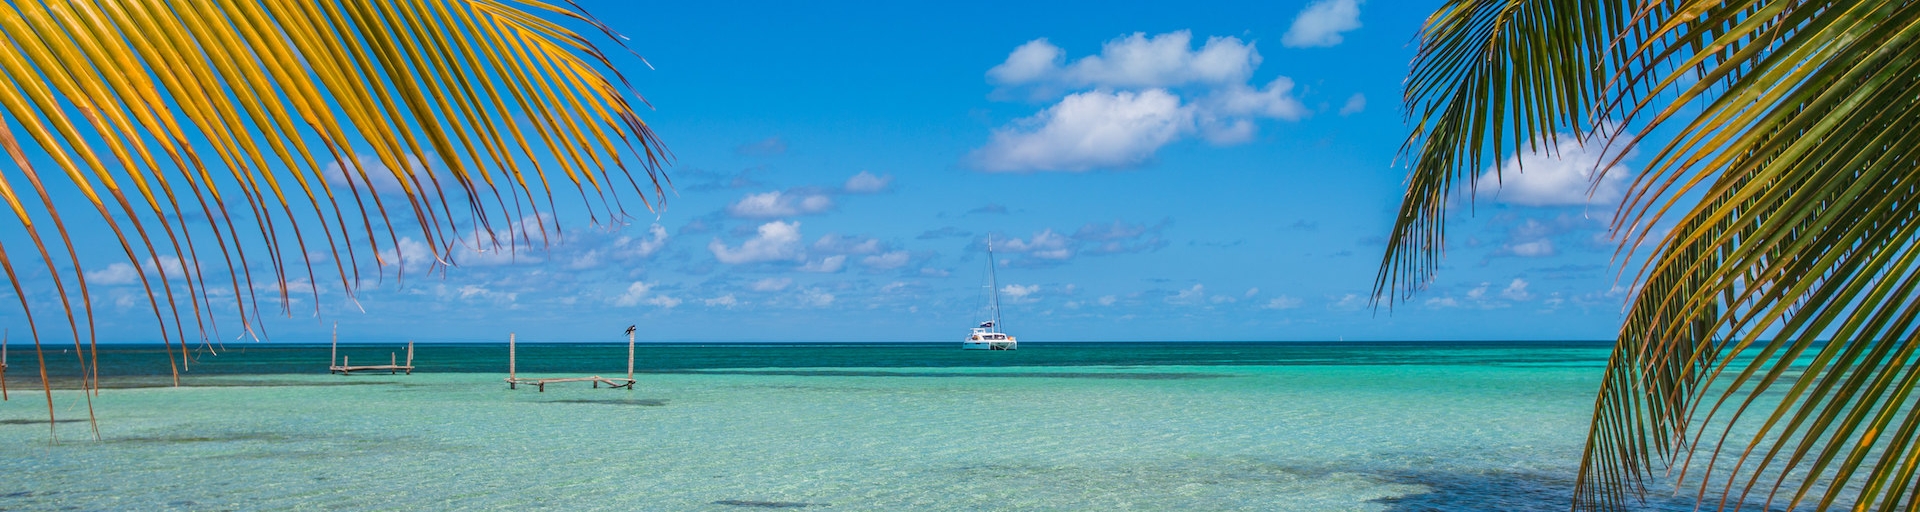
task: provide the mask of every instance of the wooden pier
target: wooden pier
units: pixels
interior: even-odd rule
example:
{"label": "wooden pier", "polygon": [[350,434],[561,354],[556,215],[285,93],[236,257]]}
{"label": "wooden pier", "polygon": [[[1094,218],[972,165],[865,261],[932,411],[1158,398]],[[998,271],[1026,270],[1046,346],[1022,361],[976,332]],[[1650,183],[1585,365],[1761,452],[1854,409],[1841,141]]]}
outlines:
{"label": "wooden pier", "polygon": [[[409,376],[414,368],[413,364],[414,352],[413,342],[409,341],[406,347],[407,358],[404,365],[399,362],[396,354],[390,352],[390,363],[386,365],[372,365],[354,366],[350,364],[350,357],[338,357],[337,350],[337,324],[330,354],[329,372],[344,375],[349,375],[355,371],[367,372],[387,370],[391,374],[398,374],[403,371]],[[338,364],[335,363],[337,357]]]}
{"label": "wooden pier", "polygon": [[634,331],[630,328],[627,333],[629,337],[629,345],[628,372],[625,378],[609,378],[596,375],[584,377],[550,378],[517,378],[517,357],[516,334],[510,332],[509,343],[509,376],[505,379],[511,389],[516,389],[519,384],[535,385],[540,392],[544,392],[545,385],[552,383],[579,382],[592,382],[595,389],[604,384],[611,388],[623,388],[632,390],[636,381],[633,377],[634,357]]}

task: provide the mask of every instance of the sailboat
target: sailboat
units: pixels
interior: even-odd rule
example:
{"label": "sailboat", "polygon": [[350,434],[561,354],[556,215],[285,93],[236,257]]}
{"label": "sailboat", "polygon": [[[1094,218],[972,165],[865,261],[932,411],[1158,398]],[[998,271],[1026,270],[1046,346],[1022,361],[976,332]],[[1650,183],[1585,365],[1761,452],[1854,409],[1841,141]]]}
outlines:
{"label": "sailboat", "polygon": [[988,282],[990,317],[971,329],[962,346],[962,350],[1017,350],[1017,339],[1001,331],[1001,324],[995,260],[992,254],[991,237],[987,242]]}

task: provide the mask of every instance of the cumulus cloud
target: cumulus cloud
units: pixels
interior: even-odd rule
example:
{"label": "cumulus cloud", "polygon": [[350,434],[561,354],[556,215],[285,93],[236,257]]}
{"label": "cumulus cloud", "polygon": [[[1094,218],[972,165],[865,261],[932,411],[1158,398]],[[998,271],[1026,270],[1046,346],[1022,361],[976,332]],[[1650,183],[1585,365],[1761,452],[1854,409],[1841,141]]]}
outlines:
{"label": "cumulus cloud", "polygon": [[1191,32],[1180,31],[1151,36],[1139,32],[1106,42],[1101,52],[1066,65],[1065,52],[1045,39],[1033,40],[1015,49],[1003,63],[987,71],[989,80],[1005,89],[1030,88],[1035,98],[1065,97],[1043,111],[992,131],[988,144],[969,154],[972,166],[991,172],[1080,171],[1136,167],[1150,161],[1159,148],[1196,133],[1216,144],[1236,144],[1252,139],[1257,119],[1298,120],[1308,112],[1293,94],[1293,81],[1281,76],[1258,88],[1246,83],[1262,60],[1253,45],[1232,37],[1213,37],[1194,50]]}
{"label": "cumulus cloud", "polygon": [[704,304],[709,307],[723,307],[731,309],[740,303],[733,294],[727,294],[722,296],[702,300]]}
{"label": "cumulus cloud", "polygon": [[792,284],[792,278],[764,278],[753,283],[749,286],[752,290],[762,292],[770,292],[782,290]]}
{"label": "cumulus cloud", "polygon": [[843,269],[847,259],[847,255],[834,255],[810,261],[799,268],[800,271],[818,273],[837,273]]}
{"label": "cumulus cloud", "polygon": [[1037,39],[1017,47],[1003,63],[989,70],[987,74],[992,81],[1002,86],[1048,84],[1073,87],[1145,88],[1178,86],[1199,83],[1233,83],[1245,81],[1262,60],[1253,46],[1234,37],[1210,37],[1200,49],[1192,50],[1192,32],[1183,30],[1148,37],[1145,33],[1137,33],[1105,42],[1099,55],[1084,57],[1070,65],[1064,65],[1065,52],[1045,39]]}
{"label": "cumulus cloud", "polygon": [[789,222],[775,221],[758,226],[756,236],[744,242],[737,248],[730,247],[717,238],[713,239],[708,248],[718,261],[728,264],[738,264],[799,259],[802,255],[801,235],[799,230],[800,222]]}
{"label": "cumulus cloud", "polygon": [[1528,290],[1529,283],[1525,280],[1520,278],[1516,278],[1501,292],[1501,296],[1508,299],[1516,301],[1525,301],[1531,299],[1532,295]]}
{"label": "cumulus cloud", "polygon": [[1040,285],[1026,285],[1010,284],[1002,287],[1000,293],[1014,303],[1023,303],[1033,301],[1031,297],[1040,291]]}
{"label": "cumulus cloud", "polygon": [[1046,229],[1025,240],[1019,239],[1013,239],[1004,241],[1001,247],[1005,252],[1016,253],[1023,253],[1031,257],[1049,260],[1062,260],[1070,258],[1073,254],[1068,238],[1057,233],[1050,229]]}
{"label": "cumulus cloud", "polygon": [[1199,303],[1205,299],[1204,285],[1196,284],[1189,288],[1181,290],[1171,296],[1167,297],[1167,302],[1184,304]]}
{"label": "cumulus cloud", "polygon": [[1502,248],[1502,252],[1516,256],[1527,257],[1546,257],[1556,255],[1557,251],[1551,239],[1540,239],[1531,241],[1510,243]]}
{"label": "cumulus cloud", "polygon": [[656,294],[651,291],[653,286],[641,281],[633,281],[621,295],[615,298],[613,302],[615,306],[624,307],[630,307],[643,304],[650,305],[666,309],[676,307],[681,304],[682,300],[670,297],[663,294]]}
{"label": "cumulus cloud", "polygon": [[729,215],[741,218],[769,218],[821,213],[830,210],[834,207],[833,197],[824,194],[789,191],[773,191],[757,194],[750,194],[726,207]]}
{"label": "cumulus cloud", "polygon": [[877,270],[886,270],[898,268],[906,265],[909,261],[909,254],[905,251],[893,251],[885,253],[866,257],[861,260],[862,265]]}
{"label": "cumulus cloud", "polygon": [[1495,184],[1494,201],[1525,206],[1560,206],[1613,203],[1621,198],[1630,171],[1620,164],[1606,168],[1604,175],[1596,183],[1594,173],[1603,165],[1618,159],[1618,152],[1603,151],[1604,141],[1561,133],[1549,142],[1531,144],[1496,167],[1490,167],[1480,175],[1481,184]]}
{"label": "cumulus cloud", "polygon": [[169,280],[181,280],[187,277],[187,265],[178,257],[163,255],[157,260],[150,257],[143,260],[137,270],[133,265],[123,262],[113,263],[101,268],[84,272],[84,276],[90,285],[121,285],[137,283],[140,278],[140,271],[144,271],[148,279],[157,280],[161,277],[159,272],[164,271]]}
{"label": "cumulus cloud", "polygon": [[1116,303],[1118,299],[1115,295],[1106,295],[1098,298],[1096,302],[1103,306],[1110,306]]}
{"label": "cumulus cloud", "polygon": [[835,296],[820,289],[816,288],[810,288],[802,291],[799,297],[799,301],[803,305],[817,308],[830,306],[835,300]]}
{"label": "cumulus cloud", "polygon": [[138,281],[139,275],[132,265],[122,262],[111,264],[104,268],[83,272],[89,284],[108,285],[116,285],[131,284]]}
{"label": "cumulus cloud", "polygon": [[863,171],[847,179],[842,188],[845,192],[859,194],[882,192],[888,190],[893,179],[892,175],[878,176],[867,171]]}
{"label": "cumulus cloud", "polygon": [[1164,90],[1154,89],[1140,92],[1093,91],[1073,94],[1039,114],[993,131],[989,144],[971,154],[980,169],[998,172],[1050,170],[1083,171],[1094,169],[1134,167],[1150,159],[1158,149],[1193,129],[1192,110],[1182,106],[1180,98]]}
{"label": "cumulus cloud", "polygon": [[1110,223],[1087,223],[1068,236],[1049,228],[1027,238],[995,239],[993,246],[996,252],[1025,256],[1013,261],[1012,265],[1031,267],[1062,264],[1080,254],[1105,255],[1145,252],[1156,250],[1167,245],[1160,233],[1169,223],[1164,221],[1154,225],[1138,225],[1116,220]]}
{"label": "cumulus cloud", "polygon": [[[420,194],[422,187],[433,187],[428,177],[432,173],[431,166],[419,156],[410,154],[401,157],[409,171],[398,176],[391,166],[377,155],[369,154],[356,154],[352,160],[337,160],[329,164],[324,171],[325,178],[330,185],[338,187],[351,187],[364,193],[369,187],[377,194],[401,194],[409,188]],[[402,186],[401,177],[407,178],[406,188]],[[357,160],[359,167],[354,167]]]}
{"label": "cumulus cloud", "polygon": [[1261,305],[1261,309],[1279,310],[1294,309],[1300,307],[1304,302],[1300,299],[1284,295],[1270,299],[1265,303]]}
{"label": "cumulus cloud", "polygon": [[1338,114],[1342,116],[1346,116],[1359,113],[1365,110],[1366,104],[1366,99],[1364,95],[1360,93],[1356,93],[1349,97],[1343,106],[1339,109]]}
{"label": "cumulus cloud", "polygon": [[642,258],[651,256],[664,246],[668,239],[667,230],[660,224],[654,222],[647,230],[647,236],[638,238],[626,236],[621,236],[615,241],[614,246],[625,255],[633,257]]}
{"label": "cumulus cloud", "polygon": [[1337,45],[1344,41],[1342,33],[1361,28],[1359,20],[1361,0],[1319,0],[1305,7],[1297,16],[1288,31],[1283,37],[1282,44],[1289,47],[1328,47]]}
{"label": "cumulus cloud", "polygon": [[871,254],[881,252],[884,248],[882,243],[878,239],[870,238],[848,237],[830,233],[819,238],[813,245],[813,251],[834,254]]}

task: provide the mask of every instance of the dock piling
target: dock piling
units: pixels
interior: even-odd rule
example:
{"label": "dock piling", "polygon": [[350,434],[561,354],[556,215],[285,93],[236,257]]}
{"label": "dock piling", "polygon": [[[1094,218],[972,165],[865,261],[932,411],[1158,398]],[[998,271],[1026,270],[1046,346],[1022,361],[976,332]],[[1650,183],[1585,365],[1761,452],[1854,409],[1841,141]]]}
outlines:
{"label": "dock piling", "polygon": [[594,388],[599,388],[603,384],[610,388],[616,389],[620,388],[633,389],[635,381],[631,376],[634,349],[631,336],[629,350],[629,377],[624,379],[618,378],[609,378],[596,375],[585,377],[557,378],[532,378],[522,379],[517,377],[517,336],[514,332],[509,334],[509,375],[505,380],[509,385],[509,389],[517,389],[517,385],[523,383],[535,385],[539,392],[544,392],[546,383],[557,383],[586,381],[592,383]]}

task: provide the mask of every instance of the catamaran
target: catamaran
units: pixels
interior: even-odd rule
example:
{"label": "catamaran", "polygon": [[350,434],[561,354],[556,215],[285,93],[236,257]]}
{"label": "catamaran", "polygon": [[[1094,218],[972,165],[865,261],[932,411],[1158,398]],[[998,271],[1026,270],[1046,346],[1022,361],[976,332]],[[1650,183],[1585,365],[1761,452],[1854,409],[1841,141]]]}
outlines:
{"label": "catamaran", "polygon": [[1017,342],[1016,338],[1001,331],[1000,312],[995,266],[995,259],[992,254],[990,237],[987,243],[988,288],[990,317],[972,329],[961,347],[965,350],[1017,350]]}

